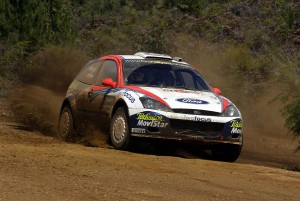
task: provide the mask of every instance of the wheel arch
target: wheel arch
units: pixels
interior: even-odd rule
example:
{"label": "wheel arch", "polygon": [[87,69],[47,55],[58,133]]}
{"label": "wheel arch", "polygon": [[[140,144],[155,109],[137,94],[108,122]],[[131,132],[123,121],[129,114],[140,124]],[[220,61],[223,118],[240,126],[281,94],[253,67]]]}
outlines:
{"label": "wheel arch", "polygon": [[70,107],[70,109],[72,109],[71,106],[70,100],[66,98],[66,100],[65,98],[62,104],[60,109],[60,113],[61,113],[63,108],[66,106]]}
{"label": "wheel arch", "polygon": [[77,114],[75,110],[75,104],[76,104],[74,100],[75,99],[72,99],[68,97],[64,99],[60,109],[59,117],[60,116],[64,107],[67,106],[70,108],[73,118],[74,126],[76,129],[78,125],[75,123],[78,122]]}
{"label": "wheel arch", "polygon": [[125,109],[128,115],[129,110],[128,112],[128,107],[126,103],[123,99],[119,99],[115,104],[111,112],[110,117],[111,118],[112,118],[117,109],[121,107],[125,108]]}

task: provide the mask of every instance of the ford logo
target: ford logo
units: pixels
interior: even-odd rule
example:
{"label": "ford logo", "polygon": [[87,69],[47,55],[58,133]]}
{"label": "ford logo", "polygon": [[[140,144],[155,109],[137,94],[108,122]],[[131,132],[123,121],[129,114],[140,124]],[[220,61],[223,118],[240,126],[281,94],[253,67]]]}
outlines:
{"label": "ford logo", "polygon": [[181,99],[176,99],[176,101],[184,103],[195,104],[209,104],[209,102],[202,100],[197,99],[183,98],[179,98]]}

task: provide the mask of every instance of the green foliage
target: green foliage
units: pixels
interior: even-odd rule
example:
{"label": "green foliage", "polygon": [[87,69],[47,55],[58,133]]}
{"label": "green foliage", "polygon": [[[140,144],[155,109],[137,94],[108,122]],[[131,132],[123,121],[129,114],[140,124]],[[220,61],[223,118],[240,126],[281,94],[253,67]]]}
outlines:
{"label": "green foliage", "polygon": [[187,12],[191,14],[200,14],[198,13],[210,6],[210,4],[216,4],[223,3],[223,4],[227,2],[228,1],[216,0],[164,0],[164,4],[163,2],[164,7],[168,9],[176,7],[177,8],[184,12]]}
{"label": "green foliage", "polygon": [[2,4],[4,4],[3,10],[1,12],[4,17],[1,17],[1,28],[3,37],[7,37],[14,33],[16,41],[31,41],[36,44],[41,42],[44,38],[40,37],[43,33],[42,27],[44,22],[42,18],[43,18],[45,12],[44,7],[44,3],[40,1],[35,0],[23,1],[14,1],[10,0],[10,1],[5,0]]}
{"label": "green foliage", "polygon": [[235,80],[238,85],[244,87],[244,93],[253,96],[258,95],[262,90],[264,82],[265,84],[272,76],[274,67],[272,61],[268,57],[264,56],[257,56],[253,55],[249,49],[245,46],[233,46],[228,48],[227,48],[221,56],[221,60],[223,64],[221,67],[223,72],[227,74],[228,77],[231,77],[231,80]]}
{"label": "green foliage", "polygon": [[285,63],[283,63],[278,71],[278,81],[283,84],[282,85],[284,93],[284,96],[290,96],[290,98],[292,93],[294,98],[295,97],[299,96],[300,98],[300,89],[299,91],[300,85],[300,55],[295,54],[293,60],[290,60],[290,58],[285,58],[289,60],[287,61],[282,61]]}
{"label": "green foliage", "polygon": [[269,36],[266,30],[261,29],[259,30],[254,30],[248,37],[246,41],[246,43],[250,50],[254,52],[260,52],[260,51],[264,52],[268,50],[268,49],[272,44],[272,40]]}
{"label": "green foliage", "polygon": [[10,30],[13,30],[14,26],[15,17],[13,12],[14,12],[13,6],[11,5],[10,0],[3,0],[1,1],[0,2],[0,37],[2,36],[6,36],[8,35]]}
{"label": "green foliage", "polygon": [[30,41],[33,46],[43,46],[49,43],[64,43],[73,40],[73,28],[71,11],[72,11],[69,1],[65,0],[29,0],[25,1],[19,0],[5,0],[1,2],[0,9],[1,10],[0,19],[1,37],[6,38],[10,38],[14,35],[14,40],[9,42],[15,43],[19,41]]}
{"label": "green foliage", "polygon": [[53,43],[53,44],[64,43],[70,42],[74,40],[74,25],[72,13],[72,8],[69,0],[46,0],[46,4],[45,5],[47,9],[46,12],[46,21],[45,32],[47,36],[47,41],[49,41]]}
{"label": "green foliage", "polygon": [[22,64],[23,60],[28,54],[28,49],[29,49],[31,45],[29,41],[20,41],[22,42],[18,42],[14,45],[7,46],[7,44],[2,46],[6,46],[2,54],[0,61],[0,67],[1,65],[0,72],[0,76],[5,77],[8,75],[11,75],[11,73],[16,74],[18,73],[20,68],[22,68]]}
{"label": "green foliage", "polygon": [[[300,136],[300,97],[298,97],[284,107],[284,111],[283,114],[285,118],[285,125],[289,130],[291,132],[296,136]],[[300,146],[299,145],[298,150],[300,150]]]}
{"label": "green foliage", "polygon": [[138,10],[152,10],[152,8],[158,4],[158,0],[136,0],[132,1],[134,2],[133,6]]}
{"label": "green foliage", "polygon": [[285,0],[276,0],[274,3],[276,7],[280,9],[280,17],[282,17],[286,24],[289,29],[295,29],[297,25],[296,22],[298,18],[299,20],[300,14],[300,7],[295,4],[289,1]]}
{"label": "green foliage", "polygon": [[126,0],[116,0],[118,1],[112,0],[88,0],[90,1],[85,1],[85,2],[84,6],[88,8],[88,15],[90,15],[94,18],[97,15],[103,15],[107,13],[112,11],[116,11],[122,9],[122,7],[126,5]]}
{"label": "green foliage", "polygon": [[[282,99],[284,106],[282,113],[285,119],[285,125],[288,130],[295,136],[300,136],[300,89],[299,91],[300,85],[300,55],[297,51],[288,55],[288,56],[283,53],[276,55],[277,62],[280,66],[277,71],[277,80],[279,84],[281,93],[279,97]],[[298,150],[300,150],[300,140],[299,145]]]}
{"label": "green foliage", "polygon": [[143,51],[163,53],[170,53],[173,47],[171,42],[172,40],[172,34],[171,30],[169,30],[166,19],[162,16],[160,17],[162,18],[157,17],[153,17],[146,19],[141,24],[137,24],[132,31],[133,36],[131,40],[131,46],[134,52]]}

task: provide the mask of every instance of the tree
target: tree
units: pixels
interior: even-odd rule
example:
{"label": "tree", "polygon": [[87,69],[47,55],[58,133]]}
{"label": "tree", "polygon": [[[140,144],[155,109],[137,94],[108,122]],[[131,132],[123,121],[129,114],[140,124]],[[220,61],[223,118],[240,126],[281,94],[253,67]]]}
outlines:
{"label": "tree", "polygon": [[46,12],[45,21],[46,26],[44,28],[47,37],[47,41],[55,43],[62,43],[72,41],[74,38],[74,25],[72,15],[72,7],[70,1],[66,0],[46,0],[45,2]]}
{"label": "tree", "polygon": [[19,0],[2,0],[0,3],[0,23],[1,37],[8,38],[12,34],[16,36],[13,42],[22,41],[28,41],[35,45],[42,46],[48,43],[58,43],[72,40],[73,32],[73,27],[72,10],[70,2],[66,0],[25,0],[27,1]]}
{"label": "tree", "polygon": [[8,36],[9,32],[13,30],[14,23],[14,17],[13,15],[14,9],[10,2],[10,0],[3,0],[1,1],[0,2],[0,37],[3,36]]}

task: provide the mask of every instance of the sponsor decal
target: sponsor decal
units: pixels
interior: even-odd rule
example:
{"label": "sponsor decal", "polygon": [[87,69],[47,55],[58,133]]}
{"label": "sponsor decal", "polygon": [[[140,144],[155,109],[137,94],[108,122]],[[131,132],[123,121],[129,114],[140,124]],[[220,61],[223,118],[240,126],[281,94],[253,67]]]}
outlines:
{"label": "sponsor decal", "polygon": [[135,114],[130,117],[132,124],[132,125],[136,125],[138,127],[151,127],[164,128],[168,126],[169,124],[168,118],[158,113],[153,112],[149,111],[146,111],[138,113]]}
{"label": "sponsor decal", "polygon": [[232,120],[230,122],[231,125],[229,126],[232,128],[242,128],[242,121]]}
{"label": "sponsor decal", "polygon": [[231,128],[231,133],[234,134],[242,134],[242,128],[243,124],[242,126],[242,121],[236,120],[231,120],[229,123],[229,124]]}
{"label": "sponsor decal", "polygon": [[176,101],[184,103],[193,104],[209,104],[209,102],[202,100],[198,99],[184,98],[179,98],[181,99],[176,99]]}
{"label": "sponsor decal", "polygon": [[238,128],[232,128],[231,133],[234,134],[242,134],[242,129]]}
{"label": "sponsor decal", "polygon": [[160,121],[153,120],[151,121],[139,120],[137,124],[137,126],[152,127],[156,127],[163,128],[167,126],[168,124],[169,123],[165,123]]}
{"label": "sponsor decal", "polygon": [[141,128],[133,128],[131,129],[132,133],[144,133],[147,131],[145,129]]}
{"label": "sponsor decal", "polygon": [[190,93],[197,94],[201,94],[201,92],[190,90],[175,89],[163,89],[164,92],[170,92],[185,93]]}
{"label": "sponsor decal", "polygon": [[132,95],[126,92],[125,91],[124,96],[128,99],[129,99],[130,102],[133,103],[135,102],[135,99],[136,98],[132,97]]}
{"label": "sponsor decal", "polygon": [[144,114],[146,113],[137,113],[137,120],[152,120],[161,121],[163,120],[163,116],[162,115],[158,115],[148,112],[150,113]]}
{"label": "sponsor decal", "polygon": [[211,122],[211,118],[206,118],[195,116],[189,116],[185,115],[185,119],[188,120],[192,121],[207,122]]}
{"label": "sponsor decal", "polygon": [[141,93],[154,99],[162,103],[167,106],[169,106],[165,101],[156,95],[148,91],[138,87],[134,86],[126,86],[126,89],[128,89],[135,92]]}

